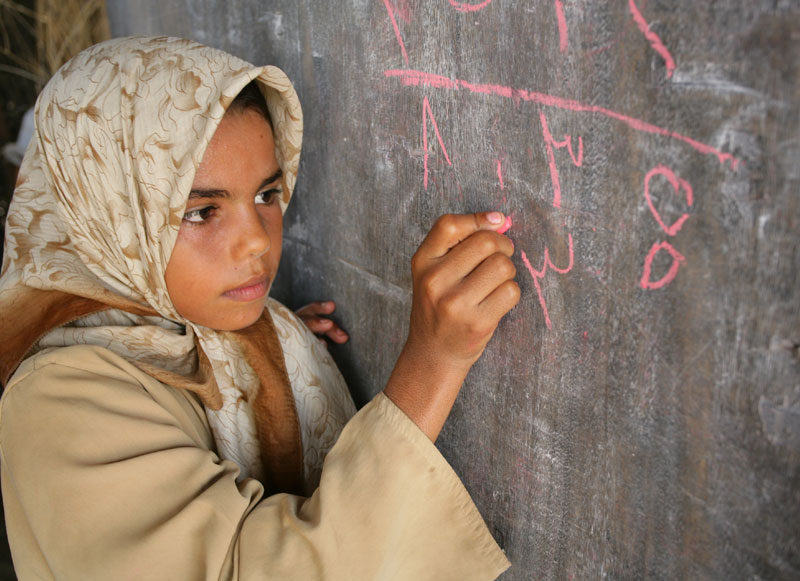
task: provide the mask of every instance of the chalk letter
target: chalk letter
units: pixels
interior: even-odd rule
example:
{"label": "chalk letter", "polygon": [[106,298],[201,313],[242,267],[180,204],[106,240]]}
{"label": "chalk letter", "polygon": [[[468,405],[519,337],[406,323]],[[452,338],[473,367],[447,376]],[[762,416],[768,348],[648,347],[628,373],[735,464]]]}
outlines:
{"label": "chalk letter", "polygon": [[566,135],[563,141],[558,142],[554,140],[548,126],[544,112],[540,112],[540,119],[542,127],[542,131],[547,153],[548,161],[553,189],[553,206],[557,208],[561,206],[561,189],[558,171],[555,161],[553,146],[560,149],[566,146],[574,165],[578,167],[582,166],[583,156],[583,143],[581,135],[578,138],[578,154],[576,158],[572,146],[572,139],[571,135]]}
{"label": "chalk letter", "polygon": [[484,0],[484,1],[474,5],[473,4],[465,3],[458,2],[454,0],[449,0],[449,2],[453,8],[460,12],[472,12],[480,10],[488,5],[492,0]]}
{"label": "chalk letter", "polygon": [[663,165],[658,165],[649,171],[645,177],[644,194],[651,212],[662,229],[670,236],[674,236],[681,229],[683,224],[689,217],[688,213],[682,214],[671,226],[666,226],[662,218],[652,202],[649,189],[651,179],[656,175],[662,175],[668,180],[677,195],[680,188],[685,192],[685,196],[689,207],[693,206],[693,190],[687,181],[677,177],[671,169]]}
{"label": "chalk letter", "polygon": [[398,43],[406,66],[408,67],[409,61],[405,46],[394,14],[395,12],[394,8],[390,0],[383,0],[387,11]]}
{"label": "chalk letter", "polygon": [[543,278],[547,271],[548,267],[559,273],[564,274],[568,273],[573,267],[574,263],[573,242],[571,234],[568,234],[568,244],[569,262],[567,267],[562,269],[555,266],[550,259],[548,248],[545,248],[543,265],[541,270],[534,269],[531,264],[524,251],[521,252],[522,260],[533,279],[534,285],[537,291],[538,298],[545,318],[546,327],[551,330],[552,326],[546,302],[543,296],[541,286],[539,280]]}
{"label": "chalk letter", "polygon": [[566,19],[564,13],[562,0],[555,0],[555,7],[556,11],[559,35],[559,48],[562,53],[566,52],[568,48],[568,33]]}
{"label": "chalk letter", "polygon": [[[685,257],[678,252],[669,242],[664,241],[659,243],[654,243],[645,259],[643,273],[640,282],[642,289],[653,290],[663,287],[670,283],[677,275],[681,263],[685,262]],[[654,281],[650,281],[652,263],[657,253],[662,249],[665,250],[672,256],[673,260],[667,273],[661,279]]]}
{"label": "chalk letter", "polygon": [[427,96],[425,96],[423,102],[423,114],[422,118],[423,130],[424,167],[424,189],[428,190],[428,177],[429,173],[428,166],[428,154],[429,150],[428,145],[427,122],[427,117],[429,116],[435,132],[436,137],[448,164],[452,166],[452,164],[443,141],[436,121],[433,115]]}
{"label": "chalk letter", "polygon": [[636,25],[645,37],[650,43],[652,48],[665,60],[666,72],[667,79],[671,77],[675,68],[675,63],[672,56],[657,34],[652,31],[633,0],[629,0],[629,7]]}

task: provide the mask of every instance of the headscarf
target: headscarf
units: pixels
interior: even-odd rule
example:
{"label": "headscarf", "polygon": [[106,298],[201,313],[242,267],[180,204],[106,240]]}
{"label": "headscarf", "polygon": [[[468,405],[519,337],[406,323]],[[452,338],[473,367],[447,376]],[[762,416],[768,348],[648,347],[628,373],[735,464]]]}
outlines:
{"label": "headscarf", "polygon": [[[284,212],[296,182],[302,135],[302,112],[295,92],[285,73],[273,66],[256,67],[229,54],[185,39],[136,37],[110,40],[85,50],[63,66],[42,91],[35,108],[35,134],[24,158],[6,224],[6,237],[0,283],[1,349],[0,380],[5,384],[22,359],[44,348],[81,344],[106,346],[163,383],[195,392],[204,404],[220,455],[239,464],[242,476],[255,476],[273,490],[302,491],[304,478],[314,485],[324,455],[353,409],[334,365],[306,329],[284,308],[270,299],[263,317],[254,325],[239,332],[220,332],[185,321],[177,312],[167,292],[164,274],[179,230],[195,171],[230,102],[253,79],[264,94],[271,117],[278,162],[284,173],[284,193],[279,205]],[[287,362],[302,369],[313,360],[323,361],[311,378],[290,384]],[[325,427],[302,427],[295,406],[311,400],[311,411],[302,408],[300,416],[314,416]],[[323,389],[316,372],[333,377]]]}

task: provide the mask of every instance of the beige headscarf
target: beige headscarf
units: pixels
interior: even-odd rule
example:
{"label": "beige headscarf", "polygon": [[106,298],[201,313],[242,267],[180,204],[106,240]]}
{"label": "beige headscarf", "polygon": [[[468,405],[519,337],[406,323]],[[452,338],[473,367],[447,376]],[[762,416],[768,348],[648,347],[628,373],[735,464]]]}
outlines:
{"label": "beige headscarf", "polygon": [[347,392],[329,357],[293,314],[271,299],[260,322],[240,332],[219,332],[187,322],[176,311],[167,292],[164,276],[198,164],[228,105],[246,84],[256,79],[266,99],[274,129],[277,159],[286,180],[281,207],[285,211],[296,182],[302,135],[302,112],[295,92],[285,73],[273,66],[255,67],[229,54],[184,39],[135,37],[108,41],[85,50],[60,69],[44,89],[35,107],[36,134],[25,156],[7,220],[0,290],[1,344],[0,381],[5,383],[23,358],[47,347],[81,344],[104,345],[166,384],[194,391],[204,402],[221,457],[238,462],[243,476],[259,477],[270,489],[300,492],[317,481],[322,459],[353,410]]}

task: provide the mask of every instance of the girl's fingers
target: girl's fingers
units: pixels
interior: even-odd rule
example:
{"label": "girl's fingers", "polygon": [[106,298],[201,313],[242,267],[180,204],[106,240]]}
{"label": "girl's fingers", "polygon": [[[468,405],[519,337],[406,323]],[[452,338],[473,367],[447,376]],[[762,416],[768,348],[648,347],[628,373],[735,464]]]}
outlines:
{"label": "girl's fingers", "polygon": [[440,262],[441,268],[447,270],[447,276],[454,282],[466,277],[489,257],[497,254],[509,257],[513,255],[514,246],[509,238],[489,231],[480,231],[475,233],[450,250],[446,256]]}
{"label": "girl's fingers", "polygon": [[314,317],[302,317],[303,321],[312,332],[316,334],[323,334],[330,331],[334,325],[333,321],[329,319]]}
{"label": "girl's fingers", "polygon": [[512,280],[507,280],[492,291],[479,305],[479,310],[489,319],[496,321],[495,325],[499,322],[502,317],[518,304],[521,296],[521,292],[518,284]]}
{"label": "girl's fingers", "polygon": [[341,344],[347,342],[349,338],[348,334],[337,325],[336,323],[329,319],[318,317],[306,317],[301,317],[306,326],[315,334],[321,337],[326,337],[337,344]]}
{"label": "girl's fingers", "polygon": [[332,301],[316,301],[302,307],[296,311],[296,314],[302,318],[306,316],[324,315],[333,313],[335,309],[335,303]]}
{"label": "girl's fingers", "polygon": [[349,335],[339,327],[337,327],[325,334],[329,339],[338,344],[346,343],[349,339]]}
{"label": "girl's fingers", "polygon": [[516,274],[516,268],[512,262],[505,254],[495,253],[484,260],[458,285],[457,291],[464,301],[465,306],[477,307],[484,301],[500,286],[506,282],[513,280]]}
{"label": "girl's fingers", "polygon": [[455,246],[479,230],[496,230],[502,227],[506,218],[501,212],[484,212],[482,213],[457,215],[453,214],[445,215],[439,218],[420,246],[417,255],[424,261],[434,260],[440,258],[446,254]]}

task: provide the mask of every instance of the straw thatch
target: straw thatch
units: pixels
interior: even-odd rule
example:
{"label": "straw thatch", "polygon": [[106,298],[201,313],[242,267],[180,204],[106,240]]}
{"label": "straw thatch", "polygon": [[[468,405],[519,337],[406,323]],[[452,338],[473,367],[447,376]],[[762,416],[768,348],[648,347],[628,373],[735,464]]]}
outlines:
{"label": "straw thatch", "polygon": [[0,71],[34,83],[38,90],[61,65],[84,48],[111,37],[104,0],[38,0],[34,1],[0,0],[0,53],[7,62],[0,65]]}
{"label": "straw thatch", "polygon": [[[104,0],[0,0],[0,145],[15,141],[19,124],[23,114],[33,103],[38,93],[53,73],[70,58],[88,46],[109,38],[110,33]],[[16,168],[0,160],[0,236],[16,173]]]}

